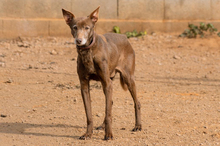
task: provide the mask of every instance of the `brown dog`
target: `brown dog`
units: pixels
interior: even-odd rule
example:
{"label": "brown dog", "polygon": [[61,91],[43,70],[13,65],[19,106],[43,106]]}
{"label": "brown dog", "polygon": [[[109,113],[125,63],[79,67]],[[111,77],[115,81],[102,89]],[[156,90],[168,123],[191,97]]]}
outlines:
{"label": "brown dog", "polygon": [[77,71],[79,78],[81,86],[81,92],[84,104],[86,114],[87,118],[87,132],[79,138],[82,139],[91,138],[93,131],[93,123],[91,105],[91,99],[89,89],[89,81],[94,80],[101,81],[101,82],[105,96],[106,103],[105,114],[105,118],[103,124],[98,128],[105,128],[105,140],[113,139],[112,128],[112,80],[117,72],[121,73],[120,74],[120,82],[124,90],[128,88],[133,98],[135,111],[135,126],[133,131],[141,130],[141,119],[140,104],[137,98],[136,92],[136,88],[134,79],[135,61],[135,53],[125,35],[110,33],[102,35],[99,35],[94,32],[95,23],[98,21],[99,7],[87,17],[76,18],[72,13],[62,9],[63,15],[66,22],[69,26],[72,34],[75,39],[75,41],[78,53],[77,64]]}

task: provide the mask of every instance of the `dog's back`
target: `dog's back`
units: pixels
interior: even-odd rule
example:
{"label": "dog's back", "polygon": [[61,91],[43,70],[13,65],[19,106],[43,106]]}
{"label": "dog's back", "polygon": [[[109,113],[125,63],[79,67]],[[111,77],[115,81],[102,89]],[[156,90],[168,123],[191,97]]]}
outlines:
{"label": "dog's back", "polygon": [[106,40],[109,44],[113,44],[112,43],[116,45],[118,49],[118,51],[121,51],[125,49],[128,51],[128,49],[130,53],[130,51],[134,52],[133,51],[132,47],[129,46],[131,46],[126,36],[127,35],[121,34],[111,33],[107,33],[103,35],[106,39]]}
{"label": "dog's back", "polygon": [[102,38],[103,44],[104,42],[105,48],[104,46],[106,52],[107,52],[111,59],[111,56],[114,56],[114,59],[118,58],[119,59],[117,64],[120,65],[122,64],[120,63],[125,63],[126,65],[126,60],[128,60],[130,58],[133,62],[134,61],[136,60],[131,59],[135,57],[135,53],[133,49],[126,36],[127,35],[112,33],[107,33],[103,35],[98,35]]}

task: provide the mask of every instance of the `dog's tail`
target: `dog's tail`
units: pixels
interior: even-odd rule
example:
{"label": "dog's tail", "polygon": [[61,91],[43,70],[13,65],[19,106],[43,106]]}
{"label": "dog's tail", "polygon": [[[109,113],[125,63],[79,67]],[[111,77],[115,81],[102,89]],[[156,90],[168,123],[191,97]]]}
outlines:
{"label": "dog's tail", "polygon": [[126,84],[123,76],[121,72],[120,75],[120,83],[123,89],[126,91],[128,90],[128,88]]}
{"label": "dog's tail", "polygon": [[120,83],[123,89],[126,91],[128,90],[128,87],[126,83],[126,74],[123,72],[124,71],[119,68],[116,68],[116,72],[119,72],[120,74]]}

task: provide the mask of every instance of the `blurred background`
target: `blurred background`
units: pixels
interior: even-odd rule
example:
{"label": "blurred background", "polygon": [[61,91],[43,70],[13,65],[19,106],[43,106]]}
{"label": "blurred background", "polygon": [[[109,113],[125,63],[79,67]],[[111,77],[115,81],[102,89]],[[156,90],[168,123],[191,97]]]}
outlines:
{"label": "blurred background", "polygon": [[168,33],[182,32],[187,26],[189,22],[197,23],[202,22],[211,22],[218,29],[220,25],[220,0],[152,0],[112,0],[110,1],[102,0],[33,0],[0,0],[0,38],[11,38],[19,36],[70,36],[70,32],[63,19],[61,9],[63,8],[72,12],[76,17],[89,15],[90,13],[100,5],[100,18],[97,24],[96,31],[99,33],[104,33],[112,31],[112,27],[116,25],[120,27],[122,32],[135,30],[139,31],[156,32],[170,32]]}

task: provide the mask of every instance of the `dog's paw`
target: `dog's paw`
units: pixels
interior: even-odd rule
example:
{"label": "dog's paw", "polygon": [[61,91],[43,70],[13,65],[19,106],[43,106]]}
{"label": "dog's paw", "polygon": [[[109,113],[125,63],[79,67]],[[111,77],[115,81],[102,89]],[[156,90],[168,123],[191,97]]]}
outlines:
{"label": "dog's paw", "polygon": [[132,131],[136,132],[137,131],[141,131],[142,130],[142,126],[140,125],[136,125],[133,129]]}
{"label": "dog's paw", "polygon": [[85,134],[80,137],[79,139],[82,140],[90,139],[92,135],[92,134],[85,133]]}
{"label": "dog's paw", "polygon": [[113,140],[113,136],[110,132],[109,134],[106,134],[104,138],[104,140]]}

